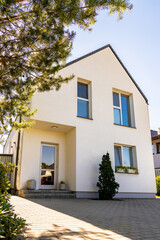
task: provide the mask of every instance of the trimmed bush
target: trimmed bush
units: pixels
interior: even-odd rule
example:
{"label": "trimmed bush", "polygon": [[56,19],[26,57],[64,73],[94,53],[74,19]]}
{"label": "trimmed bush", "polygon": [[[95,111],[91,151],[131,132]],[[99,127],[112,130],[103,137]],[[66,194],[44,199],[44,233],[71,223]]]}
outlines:
{"label": "trimmed bush", "polygon": [[10,203],[9,204],[10,195],[8,192],[8,191],[10,188],[9,174],[12,172],[14,165],[13,165],[9,163],[4,163],[0,162],[0,238],[9,240],[12,239],[22,232],[22,230],[25,226],[25,220],[21,218],[17,217],[17,216],[14,212],[12,207]]}
{"label": "trimmed bush", "polygon": [[156,179],[157,193],[158,196],[160,196],[160,176],[157,176]]}
{"label": "trimmed bush", "polygon": [[97,184],[98,189],[99,187],[99,199],[107,200],[112,199],[116,195],[114,194],[118,193],[119,185],[115,180],[114,173],[111,164],[109,153],[105,154],[107,155],[103,155],[102,160],[102,161],[99,165],[99,178]]}

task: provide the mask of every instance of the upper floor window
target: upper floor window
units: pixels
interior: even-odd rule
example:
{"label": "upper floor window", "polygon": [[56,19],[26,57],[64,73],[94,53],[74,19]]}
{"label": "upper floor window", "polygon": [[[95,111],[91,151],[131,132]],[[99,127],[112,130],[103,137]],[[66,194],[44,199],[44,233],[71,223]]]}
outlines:
{"label": "upper floor window", "polygon": [[113,92],[113,101],[114,117],[114,124],[123,125],[123,126],[127,126],[131,127],[131,120],[130,111],[129,100],[129,96],[119,93]]}
{"label": "upper floor window", "polygon": [[90,91],[89,91],[90,89],[90,85],[85,83],[79,82],[78,81],[77,102],[77,116],[85,118],[89,118],[91,117],[90,114],[90,97],[89,95]]}
{"label": "upper floor window", "polygon": [[157,153],[160,153],[160,143],[155,144],[157,145]]}

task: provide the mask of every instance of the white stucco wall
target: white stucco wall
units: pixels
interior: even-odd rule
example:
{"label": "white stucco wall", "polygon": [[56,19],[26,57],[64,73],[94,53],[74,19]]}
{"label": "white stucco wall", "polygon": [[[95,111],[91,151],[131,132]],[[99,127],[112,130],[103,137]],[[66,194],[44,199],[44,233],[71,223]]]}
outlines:
{"label": "white stucco wall", "polygon": [[[67,84],[63,84],[61,88],[58,92],[54,90],[49,92],[41,93],[36,93],[32,100],[32,109],[38,108],[38,112],[33,119],[56,124],[62,124],[75,127],[76,135],[76,141],[74,141],[75,136],[70,133],[60,133],[52,134],[54,132],[35,129],[25,131],[22,156],[21,181],[20,188],[25,187],[26,181],[34,175],[37,182],[39,178],[38,169],[39,169],[40,149],[40,142],[43,141],[57,143],[61,148],[60,152],[61,160],[59,167],[59,179],[65,177],[69,176],[68,171],[70,167],[72,174],[68,178],[68,182],[72,189],[81,192],[93,192],[97,191],[96,183],[98,178],[98,166],[101,160],[102,155],[109,151],[113,167],[114,169],[114,143],[136,146],[137,162],[139,174],[124,174],[116,173],[116,179],[120,184],[119,192],[142,193],[156,193],[154,169],[152,155],[148,110],[148,106],[145,100],[135,85],[117,60],[110,48],[105,49],[79,61],[61,70],[60,74],[66,76],[72,74],[76,76]],[[124,91],[132,95],[133,103],[133,109],[135,124],[135,128],[113,125],[113,100],[112,93],[114,88],[120,91]],[[77,117],[77,79],[79,78],[91,81],[92,103],[92,116],[93,120],[84,119]],[[64,150],[67,145],[71,149],[72,142],[74,146],[70,153]],[[76,165],[73,159],[76,154]],[[29,170],[31,165],[33,166],[31,171]]]}
{"label": "white stucco wall", "polygon": [[76,128],[74,128],[65,134],[66,144],[66,151],[65,155],[66,159],[65,170],[66,176],[65,180],[67,185],[70,190],[75,191],[76,191]]}

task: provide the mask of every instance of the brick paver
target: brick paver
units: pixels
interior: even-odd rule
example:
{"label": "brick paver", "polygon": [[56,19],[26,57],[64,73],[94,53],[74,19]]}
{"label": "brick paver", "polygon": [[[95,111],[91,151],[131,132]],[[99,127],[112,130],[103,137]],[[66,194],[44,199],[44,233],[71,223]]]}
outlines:
{"label": "brick paver", "polygon": [[12,196],[11,201],[14,206],[15,212],[20,216],[26,219],[28,225],[24,234],[24,239],[43,239],[47,240],[52,239],[74,239],[97,240],[101,239],[118,240],[125,240],[129,239],[138,240],[149,239],[160,240],[160,199],[131,199],[108,201],[103,201],[84,199],[39,199],[29,200],[14,196]]}

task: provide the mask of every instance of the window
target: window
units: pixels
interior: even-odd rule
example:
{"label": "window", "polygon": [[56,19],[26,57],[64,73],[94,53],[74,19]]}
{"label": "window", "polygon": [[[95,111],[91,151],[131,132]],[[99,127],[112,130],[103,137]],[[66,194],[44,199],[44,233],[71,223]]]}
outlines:
{"label": "window", "polygon": [[130,110],[129,103],[129,96],[114,92],[113,93],[113,103],[114,109],[113,107],[114,113],[114,124],[126,126],[131,126]]}
{"label": "window", "polygon": [[77,116],[79,117],[88,118],[92,117],[90,115],[90,108],[89,104],[90,106],[89,97],[89,90],[90,86],[91,85],[80,82],[78,82],[77,101]]}
{"label": "window", "polygon": [[154,155],[154,145],[152,143],[152,152]]}
{"label": "window", "polygon": [[160,143],[155,144],[157,145],[157,154],[160,153]]}
{"label": "window", "polygon": [[135,151],[135,147],[121,146],[117,145],[117,147],[115,144],[114,148],[115,164],[116,167],[122,166],[123,167],[132,167],[136,168],[137,166],[136,167]]}

